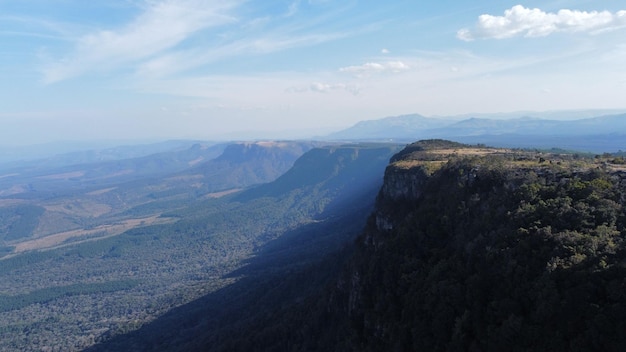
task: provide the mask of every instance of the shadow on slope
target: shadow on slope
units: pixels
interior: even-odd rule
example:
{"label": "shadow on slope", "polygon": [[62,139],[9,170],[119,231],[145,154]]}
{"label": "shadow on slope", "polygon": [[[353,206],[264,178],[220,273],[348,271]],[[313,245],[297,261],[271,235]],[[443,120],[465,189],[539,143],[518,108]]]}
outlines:
{"label": "shadow on slope", "polygon": [[362,229],[375,197],[375,191],[369,194],[368,201],[333,218],[304,225],[290,231],[260,247],[254,256],[247,260],[241,268],[229,274],[237,282],[173,310],[138,330],[125,335],[116,336],[86,350],[90,352],[103,351],[178,351],[211,350],[218,347],[223,337],[240,331],[257,319],[290,306],[324,287],[337,273],[349,251],[346,247]]}
{"label": "shadow on slope", "polygon": [[299,190],[309,191],[315,188],[321,188],[332,191],[342,190],[346,187],[356,190],[367,184],[372,182],[372,178],[382,181],[382,173],[393,153],[399,149],[396,144],[356,144],[354,145],[332,146],[313,149],[303,155],[294,163],[292,168],[273,182],[259,186],[241,194],[235,199],[243,202],[262,197],[277,197],[286,195],[291,192]]}
{"label": "shadow on slope", "polygon": [[[292,205],[286,212],[275,219],[276,227],[270,225],[253,256],[241,263],[238,269],[228,275],[234,283],[187,304],[173,309],[158,319],[129,334],[111,337],[101,336],[105,341],[86,350],[90,352],[105,351],[172,351],[217,350],[228,349],[221,343],[230,341],[258,321],[287,308],[320,290],[336,275],[349,251],[346,246],[360,233],[373,206],[376,195],[382,183],[383,171],[396,146],[352,147],[316,149],[304,155],[288,173],[272,183],[258,187],[233,198],[232,202],[241,202],[243,206],[255,207],[269,202],[258,202],[254,199],[263,198]],[[298,225],[289,225],[286,230],[284,217],[293,217]],[[268,217],[274,214],[268,209]]]}

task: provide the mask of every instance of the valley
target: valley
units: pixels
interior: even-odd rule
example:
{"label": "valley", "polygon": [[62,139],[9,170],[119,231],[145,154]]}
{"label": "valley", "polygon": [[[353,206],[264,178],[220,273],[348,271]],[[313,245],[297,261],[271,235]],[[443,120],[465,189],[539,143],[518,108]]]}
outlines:
{"label": "valley", "polygon": [[[122,233],[133,228],[155,224],[163,224],[174,220],[160,217],[163,212],[172,211],[202,197],[217,198],[236,192],[242,188],[273,180],[288,169],[295,159],[315,144],[305,142],[287,143],[258,143],[223,145],[204,148],[196,144],[185,150],[113,162],[66,166],[59,168],[34,168],[30,166],[14,169],[20,171],[0,181],[0,216],[3,220],[0,226],[0,235],[4,248],[15,247],[15,252],[54,247],[71,238],[109,236]],[[210,159],[200,163],[203,158]]]}
{"label": "valley", "polygon": [[[168,335],[168,339],[150,348],[172,351],[199,351],[298,350],[309,351],[514,350],[518,351],[579,350],[620,351],[626,344],[623,334],[626,299],[623,293],[626,251],[626,174],[620,168],[624,160],[610,155],[582,158],[575,154],[499,149],[470,146],[439,140],[413,142],[390,159],[374,210],[354,244],[349,259],[326,258],[323,263],[336,265],[331,275],[305,298],[292,300],[290,307],[278,304],[268,313],[255,313],[255,299],[249,299],[242,309],[249,314],[234,323],[227,317],[240,311],[234,307],[213,329],[200,329]],[[184,322],[193,326],[212,308],[211,300],[204,300],[192,310],[184,309],[138,331],[102,345],[92,351],[122,350],[138,341],[148,341],[165,327]],[[294,286],[311,287],[296,273],[287,280]],[[301,276],[318,272],[323,265],[317,262],[302,271]],[[256,292],[253,297],[264,298],[263,292]]]}
{"label": "valley", "polygon": [[[248,276],[250,262],[262,260],[261,250],[272,242],[287,238],[308,243],[297,250],[279,253],[280,261],[292,258],[301,265],[350,241],[361,227],[382,181],[382,170],[398,147],[394,145],[325,146],[310,150],[314,144],[305,142],[235,144],[223,148],[224,153],[211,160],[191,164],[188,169],[142,180],[126,180],[113,184],[108,177],[82,184],[81,180],[54,176],[42,178],[55,192],[36,184],[37,190],[12,194],[2,200],[2,249],[0,263],[0,349],[30,351],[50,350],[61,351],[80,350],[118,335],[133,331],[175,308],[237,283]],[[333,228],[332,232],[320,237],[312,228]],[[298,157],[313,153],[306,163],[298,162]],[[262,271],[272,269],[259,264]]]}
{"label": "valley", "polygon": [[[586,243],[570,255],[536,259],[556,273],[592,259],[594,270],[616,267],[623,242],[624,158],[618,154],[597,155],[556,150],[498,148],[433,139],[402,146],[388,143],[251,142],[222,145],[205,160],[185,149],[167,154],[171,165],[179,165],[178,152],[187,164],[155,173],[139,171],[147,160],[156,160],[163,155],[116,161],[132,173],[96,164],[67,165],[60,168],[18,169],[0,183],[7,191],[0,201],[0,337],[0,349],[28,351],[131,351],[248,350],[254,345],[266,350],[299,346],[307,350],[356,350],[414,346],[394,331],[405,328],[392,311],[405,311],[402,301],[367,297],[405,294],[395,286],[401,267],[416,265],[432,246],[445,245],[437,252],[483,244],[472,236],[492,236],[488,246],[509,246],[499,242],[521,232],[549,232],[567,244],[597,236],[596,252],[588,252]],[[376,341],[366,337],[372,332],[371,320],[387,326]],[[439,333],[450,338],[450,319],[462,319],[458,315],[447,318]],[[580,222],[558,220],[583,215],[582,228],[568,228]],[[419,336],[420,346],[431,347],[429,337]],[[435,240],[439,236],[457,236],[451,242]],[[559,254],[566,249],[545,249]],[[419,256],[403,251],[411,247]],[[409,261],[399,265],[397,257]],[[193,145],[190,150],[206,150]]]}
{"label": "valley", "polygon": [[81,229],[68,231],[47,235],[40,238],[14,243],[6,242],[5,245],[14,246],[14,255],[27,251],[55,248],[65,245],[69,245],[87,241],[101,239],[121,234],[129,230],[145,226],[169,224],[173,222],[177,219],[167,218],[163,218],[158,215],[144,218],[128,219],[114,224],[106,225],[101,225],[88,229]]}
{"label": "valley", "polygon": [[341,1],[317,0],[259,1],[149,0],[101,1],[70,0],[42,1],[9,0],[0,2],[0,352],[359,352],[626,351],[626,4],[623,0],[593,1]]}

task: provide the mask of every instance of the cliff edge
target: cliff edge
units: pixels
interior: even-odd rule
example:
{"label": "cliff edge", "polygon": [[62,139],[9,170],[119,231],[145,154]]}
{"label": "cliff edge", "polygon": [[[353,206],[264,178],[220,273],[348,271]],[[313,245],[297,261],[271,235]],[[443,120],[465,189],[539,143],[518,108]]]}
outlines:
{"label": "cliff edge", "polygon": [[331,310],[339,310],[349,317],[344,347],[354,350],[520,350],[622,350],[626,345],[626,290],[626,173],[619,160],[609,156],[586,158],[574,154],[550,153],[469,146],[436,140],[413,143],[391,159],[374,211],[364,232],[358,240],[353,259],[329,298]]}

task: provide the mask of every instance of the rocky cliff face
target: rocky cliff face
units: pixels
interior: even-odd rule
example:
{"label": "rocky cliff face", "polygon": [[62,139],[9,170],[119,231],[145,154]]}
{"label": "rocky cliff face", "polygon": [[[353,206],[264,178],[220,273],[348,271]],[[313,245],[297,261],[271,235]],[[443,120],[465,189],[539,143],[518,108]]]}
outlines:
{"label": "rocky cliff face", "polygon": [[407,168],[392,164],[392,165],[388,167],[385,173],[384,185],[381,189],[381,199],[392,201],[414,201],[420,196],[424,185],[429,176],[427,170],[423,167],[419,166],[417,167]]}
{"label": "rocky cliff face", "polygon": [[[425,141],[411,144],[383,165],[389,151],[340,148],[314,150],[276,181],[281,187],[270,184],[251,190],[264,197],[291,191],[292,181],[318,185],[310,188],[317,192],[334,192],[338,189],[362,189],[364,170],[377,165],[378,182],[383,168],[387,165],[374,210],[364,230],[351,247],[324,262],[327,271],[316,265],[304,271],[300,279],[308,284],[318,273],[328,278],[314,295],[297,299],[298,303],[289,309],[283,300],[278,311],[268,313],[256,299],[249,310],[262,312],[251,325],[235,325],[230,335],[223,335],[212,341],[228,341],[213,350],[236,351],[262,350],[327,351],[626,351],[626,293],[626,171],[623,159],[603,156],[593,159],[583,159],[573,156],[465,146],[443,141]],[[352,199],[335,205],[327,215],[337,214],[365,201]],[[294,273],[276,275],[279,284],[267,292],[274,299]],[[314,223],[322,225],[332,217],[323,216]],[[317,231],[307,232],[311,238],[322,235]],[[295,240],[304,248],[310,243],[299,239]],[[373,153],[371,158],[359,160],[366,153]],[[345,172],[337,178],[337,167]],[[292,285],[299,295],[302,289]],[[290,253],[294,246],[284,247]]]}
{"label": "rocky cliff face", "polygon": [[350,350],[469,350],[507,349],[513,346],[518,350],[566,350],[576,347],[582,350],[620,350],[626,343],[619,329],[626,328],[622,313],[626,314],[626,296],[614,290],[626,284],[626,267],[622,264],[626,254],[626,174],[620,165],[599,158],[583,160],[573,156],[462,146],[441,141],[414,143],[395,156],[387,169],[374,211],[363,234],[358,240],[354,257],[329,299],[329,309],[342,312],[349,318],[352,336]]}
{"label": "rocky cliff face", "polygon": [[[413,205],[420,197],[428,180],[432,175],[450,156],[465,146],[457,143],[439,140],[430,140],[428,141],[421,141],[411,144],[394,156],[385,171],[384,182],[378,196],[375,212],[373,216],[376,230],[384,232],[392,230],[395,222],[401,221],[411,210]],[[374,241],[373,237],[367,236],[366,242]]]}
{"label": "rocky cliff face", "polygon": [[419,198],[427,181],[429,176],[428,171],[423,165],[414,165],[411,167],[396,163],[392,163],[386,169],[384,177],[384,182],[377,199],[377,205],[375,213],[375,221],[377,230],[386,231],[393,229],[394,218],[400,217],[404,215],[404,211],[398,212],[398,204],[404,204],[408,206]]}

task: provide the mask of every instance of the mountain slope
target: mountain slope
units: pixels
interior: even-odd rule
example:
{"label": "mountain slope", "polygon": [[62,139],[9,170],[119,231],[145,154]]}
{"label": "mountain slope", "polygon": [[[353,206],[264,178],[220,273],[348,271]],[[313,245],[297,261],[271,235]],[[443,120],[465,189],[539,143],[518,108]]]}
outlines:
{"label": "mountain slope", "polygon": [[[313,142],[287,142],[272,142],[236,143],[226,145],[203,146],[198,143],[190,148],[131,159],[49,168],[41,166],[34,169],[18,169],[15,174],[0,179],[0,219],[5,220],[0,227],[0,244],[19,252],[26,250],[48,248],[70,242],[117,234],[134,227],[148,225],[155,221],[163,221],[158,217],[163,213],[187,207],[206,198],[217,198],[253,185],[272,181],[289,169],[297,158],[317,144]],[[11,250],[5,250],[1,254],[11,254]]]}
{"label": "mountain slope", "polygon": [[[104,142],[49,143],[40,145],[22,146],[0,146],[0,169],[34,167],[55,167],[79,164],[87,164],[103,162],[139,158],[151,155],[185,150],[197,144],[207,144],[206,142],[189,140],[172,140],[151,144],[121,145],[112,141]],[[216,143],[207,143],[211,145]]]}
{"label": "mountain slope", "polygon": [[[356,350],[455,350],[459,349],[566,350],[622,350],[626,342],[620,331],[625,327],[626,299],[617,288],[624,284],[626,249],[626,174],[609,168],[600,171],[593,162],[581,163],[554,155],[537,156],[485,150],[471,152],[480,156],[445,158],[425,152],[411,153],[392,164],[386,173],[386,180],[377,203],[377,210],[360,241],[360,249],[335,294],[344,295],[343,302],[337,306],[350,315]],[[408,182],[419,192],[404,193]],[[433,171],[433,162],[450,159]]]}
{"label": "mountain slope", "polygon": [[359,185],[371,183],[373,178],[376,182],[380,182],[379,170],[387,164],[391,152],[399,147],[394,144],[355,144],[353,145],[337,145],[314,149],[305,154],[294,163],[292,168],[273,182],[247,192],[243,197],[277,196],[286,194],[294,190],[317,186],[322,186],[328,189],[350,187],[359,190]]}
{"label": "mountain slope", "polygon": [[626,114],[619,115],[603,116],[592,118],[568,121],[558,120],[547,120],[529,117],[525,117],[503,120],[499,120],[480,118],[470,118],[447,126],[439,129],[430,130],[431,136],[440,137],[471,136],[492,135],[549,136],[562,137],[600,135],[609,135],[619,133],[623,134],[626,133]]}
{"label": "mountain slope", "polygon": [[429,118],[416,114],[411,115],[405,115],[389,117],[377,120],[362,121],[349,128],[329,135],[326,138],[334,140],[369,140],[402,139],[409,139],[414,140],[423,136],[425,131],[449,125],[455,121],[444,118]]}
{"label": "mountain slope", "polygon": [[494,114],[494,117],[471,117],[460,120],[453,117],[445,117],[429,118],[418,115],[407,115],[360,122],[352,127],[328,136],[329,139],[348,140],[411,140],[433,138],[453,139],[465,143],[477,143],[507,147],[559,148],[593,152],[614,152],[625,149],[624,141],[626,134],[626,114],[607,115],[575,120],[553,120],[522,115],[515,117],[501,118]]}
{"label": "mountain slope", "polygon": [[[137,227],[122,233],[104,236],[96,231],[82,242],[65,242],[60,246],[40,251],[35,250],[0,259],[0,350],[40,351],[50,347],[57,350],[77,351],[99,343],[95,350],[130,351],[153,350],[190,350],[195,335],[214,343],[220,328],[236,329],[249,318],[298,301],[328,280],[329,275],[345,257],[333,254],[358,234],[372,208],[388,159],[398,149],[392,145],[362,147],[368,152],[362,152],[356,145],[345,147],[320,148],[310,152],[322,158],[305,158],[319,166],[322,175],[313,177],[321,182],[282,187],[280,179],[271,183],[271,192],[257,193],[263,186],[220,197],[189,197],[179,201],[156,198],[143,209],[131,208],[133,212],[146,211],[152,206],[164,215],[150,217],[162,222],[150,224],[149,219],[135,218]],[[243,149],[223,160],[235,166],[258,160],[259,151]],[[26,217],[38,216],[39,208],[15,207]],[[353,188],[354,177],[371,181],[370,187]],[[284,278],[293,274],[301,280],[287,282]],[[352,165],[367,165],[369,169],[356,168]],[[116,190],[109,190],[100,196],[113,194]],[[335,258],[336,262],[326,262],[327,258]],[[328,211],[335,206],[341,211]],[[143,327],[135,333],[123,335]]]}
{"label": "mountain slope", "polygon": [[241,188],[273,181],[291,168],[295,161],[312,148],[321,145],[316,142],[300,142],[285,141],[281,142],[269,142],[235,143],[228,146],[221,155],[213,160],[200,164],[185,173],[188,175],[200,174],[210,186],[206,189],[211,191],[235,188]]}
{"label": "mountain slope", "polygon": [[[323,285],[346,257],[333,254],[344,247],[360,230],[374,202],[376,193],[382,181],[382,174],[390,156],[397,150],[396,146],[351,146],[315,148],[301,157],[290,171],[273,182],[222,200],[228,208],[216,217],[201,209],[184,214],[186,221],[205,221],[212,225],[223,221],[231,224],[232,230],[225,232],[223,242],[243,247],[252,242],[256,246],[255,255],[251,257],[237,270],[227,275],[232,284],[170,312],[161,318],[133,333],[116,337],[93,347],[88,351],[184,351],[204,349],[217,345],[222,333],[240,329],[246,322],[298,301]],[[315,165],[308,178],[301,179],[301,185],[296,185],[302,168],[311,163]],[[369,187],[351,188],[355,176],[361,178]],[[356,174],[357,165],[368,165],[368,169]],[[249,223],[249,228],[233,231]],[[340,207],[330,212],[329,208],[334,206]],[[287,275],[296,280],[284,280]]]}
{"label": "mountain slope", "polygon": [[583,160],[572,155],[533,153],[499,149],[470,147],[443,141],[427,141],[413,144],[392,158],[373,213],[365,229],[356,242],[355,252],[343,272],[326,291],[292,307],[265,317],[230,335],[217,350],[243,351],[251,345],[256,350],[278,350],[282,349],[314,351],[408,351],[505,350],[522,351],[591,350],[622,351],[626,346],[625,329],[626,299],[622,289],[626,282],[626,169],[608,159]]}
{"label": "mountain slope", "polygon": [[91,187],[103,187],[148,178],[157,178],[185,170],[200,162],[214,159],[224,152],[226,144],[207,145],[195,144],[188,147],[143,156],[117,160],[91,160],[86,163],[80,155],[68,154],[59,157],[60,161],[50,160],[28,163],[23,163],[18,166],[3,169],[3,177],[0,177],[0,197],[13,196],[20,197],[22,193],[35,192],[52,194],[65,193],[71,193]]}
{"label": "mountain slope", "polygon": [[531,135],[551,135],[563,132],[557,129],[568,124],[568,122],[552,120],[544,120],[527,117],[514,118],[516,119],[500,120],[477,118],[472,118],[455,123],[442,128],[430,131],[433,136],[440,137],[467,136],[492,135],[508,134]]}

